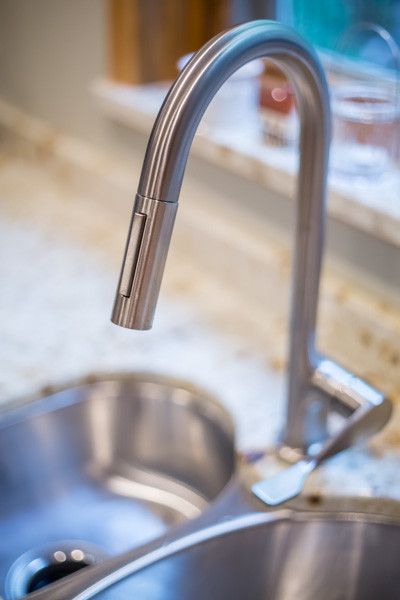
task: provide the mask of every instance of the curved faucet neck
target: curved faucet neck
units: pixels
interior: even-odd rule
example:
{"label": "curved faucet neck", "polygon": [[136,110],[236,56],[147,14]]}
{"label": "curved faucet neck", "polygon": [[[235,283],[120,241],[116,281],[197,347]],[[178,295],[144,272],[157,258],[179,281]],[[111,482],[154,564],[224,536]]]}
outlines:
{"label": "curved faucet neck", "polygon": [[[301,128],[300,143],[300,164],[298,181],[296,242],[294,252],[294,279],[292,297],[289,361],[289,381],[286,429],[283,436],[285,443],[295,447],[304,446],[306,413],[315,353],[314,340],[321,259],[323,248],[326,186],[330,127],[329,95],[323,70],[314,52],[291,28],[275,22],[262,20],[243,24],[215,37],[194,56],[174,83],[161,108],[151,133],[142,170],[112,320],[125,327],[144,329],[151,326],[175,216],[179,194],[189,151],[197,127],[210,101],[228,77],[249,61],[263,57],[271,58],[287,74],[295,90]],[[323,424],[317,411],[313,412],[321,423],[306,427],[311,431],[323,431]]]}
{"label": "curved faucet neck", "polygon": [[150,198],[170,202],[178,200],[186,163],[194,135],[207,106],[225,81],[238,69],[252,60],[264,57],[274,60],[288,76],[295,89],[302,130],[303,145],[309,148],[307,155],[314,154],[314,158],[325,170],[330,126],[328,93],[324,73],[315,52],[291,28],[272,21],[260,20],[239,25],[213,38],[195,54],[172,86],[159,112],[150,136],[142,169],[138,190],[138,194]]}

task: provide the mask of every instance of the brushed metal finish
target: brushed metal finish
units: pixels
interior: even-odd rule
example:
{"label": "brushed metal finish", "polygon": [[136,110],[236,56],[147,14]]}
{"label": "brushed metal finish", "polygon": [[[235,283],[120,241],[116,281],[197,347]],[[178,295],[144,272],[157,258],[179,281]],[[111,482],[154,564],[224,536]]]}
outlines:
{"label": "brushed metal finish", "polygon": [[250,496],[237,480],[234,486],[201,517],[140,548],[103,562],[33,595],[31,600],[124,600],[128,598],[142,598],[148,600],[201,600],[208,598],[219,600],[318,600],[397,600],[400,583],[398,548],[400,543],[400,519],[398,503],[368,500],[368,505],[362,500],[336,498],[321,500],[317,510],[310,504],[287,505],[281,510],[266,511],[264,505]]}
{"label": "brushed metal finish", "polygon": [[319,364],[313,376],[313,383],[331,397],[339,400],[341,410],[345,412],[346,420],[345,425],[323,443],[318,452],[309,457],[303,459],[272,477],[253,485],[252,490],[255,495],[269,505],[277,506],[300,494],[308,475],[323,462],[353,445],[365,441],[370,436],[380,431],[390,418],[392,411],[392,403],[379,392],[355,376],[328,359],[321,359]]}
{"label": "brushed metal finish", "polygon": [[177,202],[188,155],[195,131],[209,103],[224,82],[238,69],[251,60],[267,57],[277,62],[288,74],[296,90],[301,121],[302,136],[301,145],[306,164],[310,162],[312,156],[316,162],[301,171],[299,185],[302,191],[300,197],[302,202],[312,205],[313,201],[306,192],[311,192],[311,196],[323,194],[325,189],[324,174],[328,152],[329,128],[329,99],[324,73],[314,51],[293,29],[274,21],[258,20],[237,26],[215,37],[193,56],[173,85],[163,104],[155,123],[149,140],[138,189],[140,195],[170,202]]}
{"label": "brushed metal finish", "polygon": [[270,506],[278,506],[299,495],[302,491],[308,475],[319,465],[315,459],[303,459],[270,477],[253,485],[252,490],[255,495],[266,504]]}
{"label": "brushed metal finish", "polygon": [[[165,226],[145,227],[141,246],[150,250],[132,266],[132,261],[124,260],[120,282],[133,281],[133,291],[128,298],[119,284],[112,319],[114,323],[131,328],[146,328],[151,325],[172,230],[173,219],[158,212],[159,204],[169,208],[177,203],[188,155],[194,134],[207,105],[227,78],[247,62],[262,57],[272,58],[287,74],[295,90],[301,127],[300,144],[300,162],[297,197],[297,219],[292,290],[286,418],[280,441],[281,454],[292,461],[307,454],[314,445],[323,443],[328,436],[327,417],[330,401],[334,399],[339,409],[361,410],[361,405],[372,410],[371,414],[378,415],[371,398],[376,396],[384,407],[380,414],[389,416],[388,401],[377,391],[358,380],[349,374],[334,385],[332,374],[344,375],[346,370],[320,355],[315,348],[315,332],[321,262],[324,243],[326,183],[330,135],[330,117],[329,96],[324,72],[314,51],[290,28],[275,22],[261,20],[243,24],[215,37],[194,55],[171,88],[158,115],[149,139],[138,189],[140,202],[157,203],[156,222],[168,221]],[[137,199],[134,211],[148,213],[139,207]],[[130,233],[125,257],[129,257]]]}
{"label": "brushed metal finish", "polygon": [[137,193],[131,219],[131,223],[112,316],[112,322],[125,327],[131,327],[133,323],[137,329],[145,330],[151,328],[164,268],[178,204],[162,202],[141,196]]}
{"label": "brushed metal finish", "polygon": [[142,243],[143,234],[147,216],[141,212],[134,211],[132,215],[131,227],[129,235],[129,244],[126,249],[125,263],[125,267],[121,274],[121,279],[119,291],[122,296],[129,297],[131,296],[133,282]]}
{"label": "brushed metal finish", "polygon": [[134,575],[95,596],[96,600],[125,600],[130,597],[153,600],[347,600],[399,600],[400,576],[398,551],[400,542],[400,525],[393,522],[359,518],[356,514],[323,516],[316,514],[287,516],[278,514],[274,520],[270,515],[242,517],[228,527],[223,525],[196,540],[190,540],[187,549],[175,552],[172,543],[168,557],[168,548],[164,548],[165,558],[154,562]]}
{"label": "brushed metal finish", "polygon": [[172,379],[143,374],[139,375],[106,376],[57,391],[20,408],[4,413],[0,419],[0,597],[8,569],[17,558],[28,550],[64,540],[76,539],[94,544],[112,555],[122,552],[158,536],[172,526],[199,515],[230,481],[235,469],[235,456],[233,426],[229,416],[220,405],[202,391]]}

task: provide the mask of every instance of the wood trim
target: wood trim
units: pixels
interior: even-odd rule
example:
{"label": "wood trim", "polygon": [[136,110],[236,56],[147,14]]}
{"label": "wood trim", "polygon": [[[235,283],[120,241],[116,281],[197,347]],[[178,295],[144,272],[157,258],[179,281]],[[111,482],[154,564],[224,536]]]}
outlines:
{"label": "wood trim", "polygon": [[136,0],[109,0],[109,73],[112,79],[116,81],[131,83],[137,83],[141,81],[142,77],[139,60],[138,62],[137,58],[140,54],[139,29],[137,5]]}
{"label": "wood trim", "polygon": [[214,35],[229,26],[230,8],[230,0],[109,0],[109,75],[115,81],[134,84],[173,79],[177,75],[176,63],[179,57],[189,52],[195,51]]}

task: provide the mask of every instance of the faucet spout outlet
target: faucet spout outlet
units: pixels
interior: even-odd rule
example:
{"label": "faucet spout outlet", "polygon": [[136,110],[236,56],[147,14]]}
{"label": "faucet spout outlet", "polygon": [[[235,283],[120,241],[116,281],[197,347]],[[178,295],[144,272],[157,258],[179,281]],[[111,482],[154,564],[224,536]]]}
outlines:
{"label": "faucet spout outlet", "polygon": [[172,232],[178,205],[178,202],[167,202],[151,199],[137,194],[131,220],[121,273],[116,295],[112,316],[112,321],[116,324],[127,328],[143,330],[151,328]]}

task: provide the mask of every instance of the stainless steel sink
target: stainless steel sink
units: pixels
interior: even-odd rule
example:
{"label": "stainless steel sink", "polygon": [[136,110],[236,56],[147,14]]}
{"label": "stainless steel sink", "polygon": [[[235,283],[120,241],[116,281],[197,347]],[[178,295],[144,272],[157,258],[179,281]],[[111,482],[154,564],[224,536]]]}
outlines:
{"label": "stainless steel sink", "polygon": [[[323,500],[315,507],[313,499],[279,510],[257,510],[253,500],[242,489],[236,498],[234,494],[224,499],[206,526],[195,528],[192,523],[177,535],[170,536],[148,546],[117,567],[117,561],[109,565],[109,574],[105,576],[104,563],[75,576],[76,580],[65,581],[64,587],[49,588],[46,594],[33,595],[32,600],[123,600],[137,598],[149,600],[285,600],[397,600],[400,596],[400,515],[398,503],[349,499]],[[235,517],[228,516],[231,510],[240,512]]]}
{"label": "stainless steel sink", "polygon": [[[29,560],[39,559],[43,562],[48,544],[57,544],[61,553],[70,540],[80,540],[99,549],[100,554],[113,555],[125,551],[160,535],[170,527],[200,514],[228,483],[235,469],[235,457],[233,428],[230,418],[220,405],[201,391],[173,380],[147,375],[126,375],[93,379],[52,393],[11,411],[4,411],[0,419],[0,595],[5,593],[5,578],[13,562],[24,553],[30,550]],[[10,574],[6,598],[12,597],[13,589],[21,585]]]}
{"label": "stainless steel sink", "polygon": [[[224,410],[205,394],[169,379],[139,375],[93,380],[49,395],[3,415],[0,424],[0,568],[2,593],[7,600],[15,600],[32,591],[32,600],[125,600],[130,597],[151,600],[322,600],[397,600],[400,596],[400,506],[395,502],[300,497],[278,510],[265,507],[250,491],[255,477],[252,466],[244,464],[236,471],[232,423]],[[93,559],[94,566],[81,570],[76,551]],[[71,575],[57,581],[60,570],[67,574],[72,565]]]}
{"label": "stainless steel sink", "polygon": [[163,550],[165,559],[148,561],[150,565],[93,597],[97,600],[125,600],[129,598],[140,598],[148,600],[202,600],[206,599],[235,600],[398,600],[400,596],[400,524],[388,517],[363,515],[353,511],[327,514],[315,512],[286,511],[271,513],[255,513],[239,517],[228,524],[224,523],[197,534],[197,540],[190,540],[186,549],[176,552],[173,544]]}

